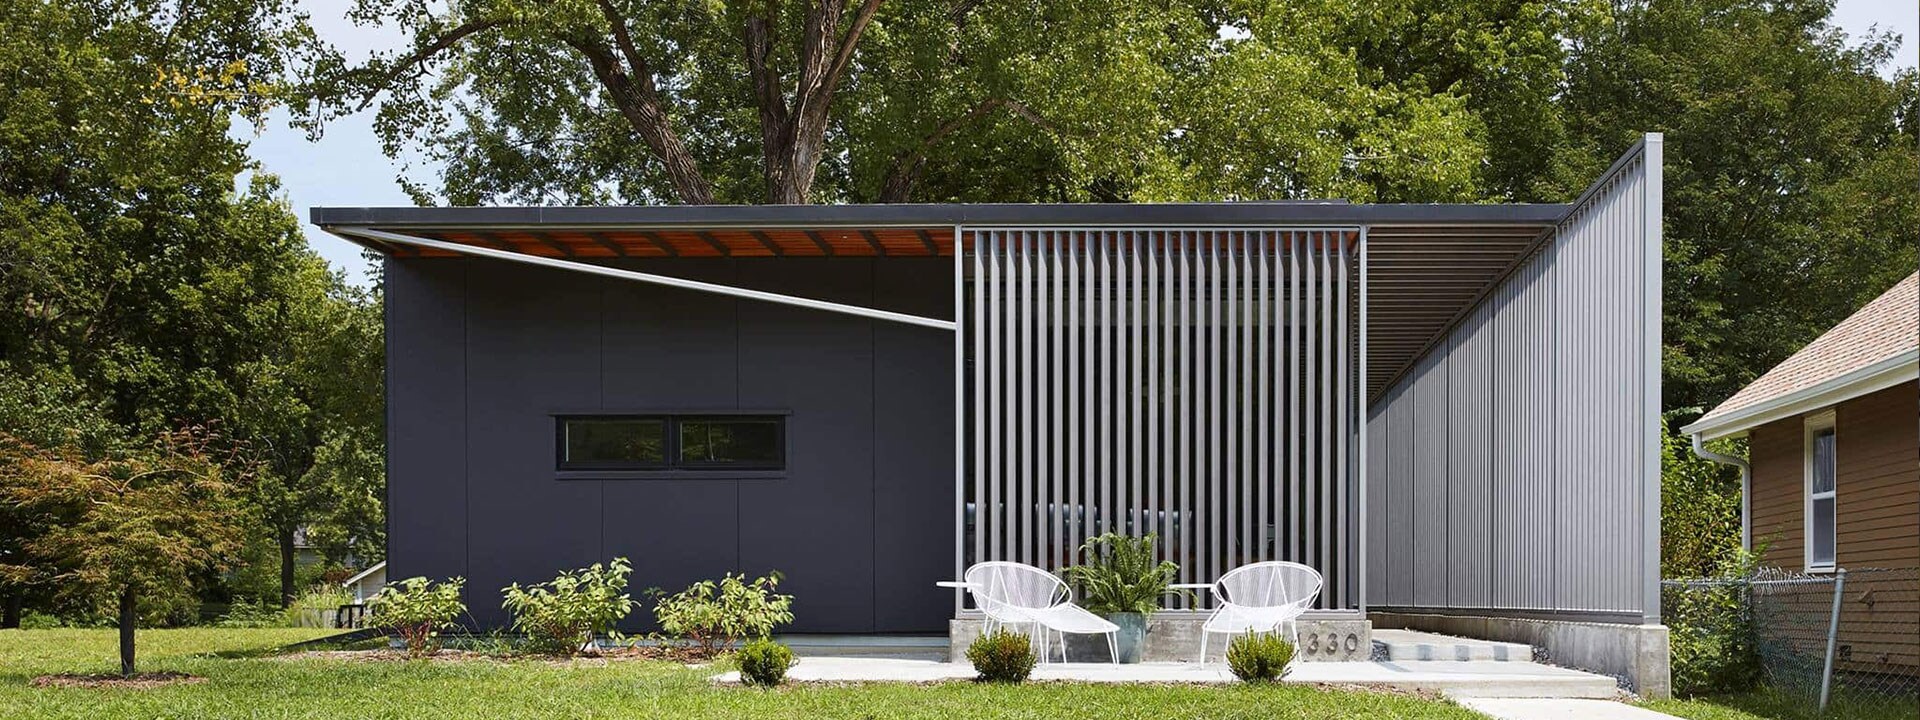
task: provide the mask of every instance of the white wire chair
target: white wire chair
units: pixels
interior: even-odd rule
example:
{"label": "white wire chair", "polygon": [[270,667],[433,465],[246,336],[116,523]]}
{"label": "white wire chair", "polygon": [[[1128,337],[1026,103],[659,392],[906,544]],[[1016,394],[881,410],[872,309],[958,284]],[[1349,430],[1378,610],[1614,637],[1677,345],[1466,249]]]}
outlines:
{"label": "white wire chair", "polygon": [[971,593],[984,616],[983,636],[1003,626],[1024,627],[1029,638],[1034,640],[1042,662],[1048,662],[1053,636],[1059,635],[1062,662],[1068,661],[1065,634],[1106,634],[1112,660],[1118,663],[1117,644],[1118,626],[1072,603],[1071,591],[1065,582],[1053,574],[1034,566],[1015,562],[993,561],[975,564],[966,570],[963,580],[958,582],[939,582],[939,586],[964,588]]}
{"label": "white wire chair", "polygon": [[1223,575],[1215,583],[1183,584],[1171,586],[1180,589],[1210,589],[1218,607],[1202,625],[1199,661],[1203,666],[1207,657],[1208,636],[1212,634],[1249,634],[1255,632],[1277,632],[1284,626],[1291,640],[1297,644],[1297,618],[1313,605],[1323,585],[1322,575],[1309,566],[1285,561],[1266,561],[1241,566]]}

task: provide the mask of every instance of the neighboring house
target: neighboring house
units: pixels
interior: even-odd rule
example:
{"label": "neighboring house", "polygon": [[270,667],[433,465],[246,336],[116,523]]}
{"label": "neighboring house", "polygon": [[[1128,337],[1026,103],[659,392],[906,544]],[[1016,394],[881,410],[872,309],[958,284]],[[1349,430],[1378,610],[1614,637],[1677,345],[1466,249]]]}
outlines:
{"label": "neighboring house", "polygon": [[1747,437],[1748,459],[1713,456],[1744,467],[1742,544],[1763,550],[1760,562],[1799,573],[1824,574],[1843,568],[1856,573],[1848,579],[1849,611],[1849,624],[1841,639],[1858,658],[1878,658],[1908,674],[1920,673],[1920,638],[1914,635],[1920,612],[1913,572],[1873,574],[1862,569],[1920,569],[1920,381],[1920,274],[1908,277],[1685,428],[1697,443],[1727,437]]}
{"label": "neighboring house", "polygon": [[354,604],[364,604],[384,588],[387,581],[386,568],[387,564],[384,560],[373,565],[344,581],[341,585],[352,595]]}
{"label": "neighboring house", "polygon": [[935,587],[975,561],[1018,560],[1054,570],[1072,562],[1083,538],[1103,532],[1154,533],[1184,582],[1208,581],[1245,562],[1279,558],[1313,565],[1327,578],[1312,620],[1340,630],[1303,641],[1303,655],[1367,652],[1369,620],[1401,627],[1480,628],[1479,632],[1546,645],[1557,660],[1630,677],[1645,694],[1666,693],[1665,628],[1658,624],[1661,140],[1650,134],[1571,204],[1360,205],[1337,201],[1168,204],[314,208],[312,222],[385,256],[390,563],[399,576],[465,577],[476,623],[504,624],[495,589],[621,555],[632,559],[634,587],[675,589],[728,572],[783,572],[800,633],[934,633],[976,618],[959,592]]}

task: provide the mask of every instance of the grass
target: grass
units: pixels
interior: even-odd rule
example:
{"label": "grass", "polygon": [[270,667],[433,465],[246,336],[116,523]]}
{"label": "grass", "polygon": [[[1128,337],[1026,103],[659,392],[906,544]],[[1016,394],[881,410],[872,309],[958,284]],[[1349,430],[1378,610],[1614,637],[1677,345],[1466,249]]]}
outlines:
{"label": "grass", "polygon": [[1912,698],[1903,699],[1866,696],[1858,698],[1839,696],[1832,699],[1826,714],[1815,713],[1813,700],[1804,696],[1784,693],[1768,688],[1737,694],[1646,702],[1644,707],[1690,720],[1832,720],[1912,720],[1917,714]]}
{"label": "grass", "polygon": [[1404,696],[1286,686],[1129,686],[1055,683],[999,686],[960,682],[931,685],[807,685],[764,690],[713,686],[705,678],[714,671],[658,661],[558,662],[535,659],[488,659],[376,662],[352,659],[278,656],[274,648],[325,634],[312,629],[211,629],[149,630],[140,633],[141,671],[181,671],[208,678],[206,682],[141,690],[32,687],[30,679],[43,674],[109,672],[117,667],[113,630],[0,630],[0,717],[67,718],[567,718],[657,717],[662,718],[910,718],[965,719],[1093,717],[1170,719],[1185,718],[1355,718],[1468,719],[1480,716],[1446,702]]}

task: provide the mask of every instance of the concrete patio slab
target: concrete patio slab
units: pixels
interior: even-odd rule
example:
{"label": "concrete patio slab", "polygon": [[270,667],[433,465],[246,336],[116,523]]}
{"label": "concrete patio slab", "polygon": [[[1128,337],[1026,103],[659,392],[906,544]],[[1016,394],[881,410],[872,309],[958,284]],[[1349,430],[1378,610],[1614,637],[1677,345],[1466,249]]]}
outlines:
{"label": "concrete patio slab", "polygon": [[[1446,693],[1458,697],[1611,698],[1618,694],[1616,681],[1609,677],[1527,662],[1467,661],[1411,661],[1403,662],[1339,662],[1297,663],[1284,681],[1290,683]],[[804,657],[787,673],[790,680],[801,682],[939,682],[971,679],[975,674],[968,664],[878,657]],[[1238,683],[1223,665],[1211,664],[1204,667],[1190,663],[1146,663],[1126,665],[1103,663],[1052,663],[1035,668],[1032,680],[1107,683]],[[731,672],[714,676],[716,683],[738,683],[738,673]]]}
{"label": "concrete patio slab", "polygon": [[1522,699],[1500,698],[1464,698],[1457,701],[1463,706],[1499,720],[1679,720],[1673,716],[1620,702],[1588,699]]}

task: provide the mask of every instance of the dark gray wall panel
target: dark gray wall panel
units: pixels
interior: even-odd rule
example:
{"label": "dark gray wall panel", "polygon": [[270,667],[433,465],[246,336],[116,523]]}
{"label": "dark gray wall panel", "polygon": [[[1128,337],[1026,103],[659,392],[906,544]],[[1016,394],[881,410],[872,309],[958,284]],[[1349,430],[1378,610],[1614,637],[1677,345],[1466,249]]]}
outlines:
{"label": "dark gray wall panel", "polygon": [[387,492],[389,578],[399,579],[417,576],[443,578],[467,575],[467,523],[466,508],[464,292],[467,260],[422,264],[388,259],[385,265],[388,413],[387,471],[390,479]]}
{"label": "dark gray wall panel", "polygon": [[[554,479],[554,432],[551,415],[555,410],[599,406],[600,381],[599,313],[602,281],[572,273],[477,261],[470,269],[467,319],[469,506],[471,528],[469,584],[481,595],[513,583],[547,581],[559,570],[603,560],[598,508],[603,504],[601,482]],[[495,602],[475,602],[470,609],[481,622],[498,622],[506,618]]]}
{"label": "dark gray wall panel", "polygon": [[[954,519],[954,461],[952,428],[955,416],[952,384],[928,382],[927,377],[953,378],[953,335],[926,328],[876,322],[874,326],[874,592],[875,629],[882,632],[925,630],[925,618],[951,615],[952,593],[932,584],[952,577]],[[924,261],[891,261],[885,271],[874,273],[875,296],[892,310],[943,318],[952,317],[952,296],[925,292],[927,288],[951,287],[951,260],[932,259]]]}
{"label": "dark gray wall panel", "polygon": [[[950,615],[949,596],[931,584],[952,574],[952,338],[946,333],[705,294],[486,261],[434,259],[392,261],[389,272],[391,553],[396,574],[469,577],[469,603],[483,625],[502,624],[498,590],[509,582],[542,582],[562,570],[625,555],[634,564],[633,589],[675,589],[731,571],[787,573],[783,590],[797,595],[795,632],[941,631]],[[780,479],[738,479],[719,474],[692,479],[560,479],[553,467],[553,413],[580,412],[736,411],[789,411],[789,471]],[[951,260],[665,260],[620,262],[624,267],[937,316],[951,313]],[[643,606],[625,627],[651,628],[651,615]]]}
{"label": "dark gray wall panel", "polygon": [[[796,596],[794,612],[816,631],[857,633],[873,627],[873,330],[869,321],[762,303],[740,304],[739,402],[750,406],[789,409],[787,480],[742,482],[740,502],[740,551],[742,567],[750,574],[778,570],[787,575],[785,588]],[[833,301],[864,304],[870,303],[870,263],[789,258],[778,262],[740,261],[739,270],[743,284]]]}

